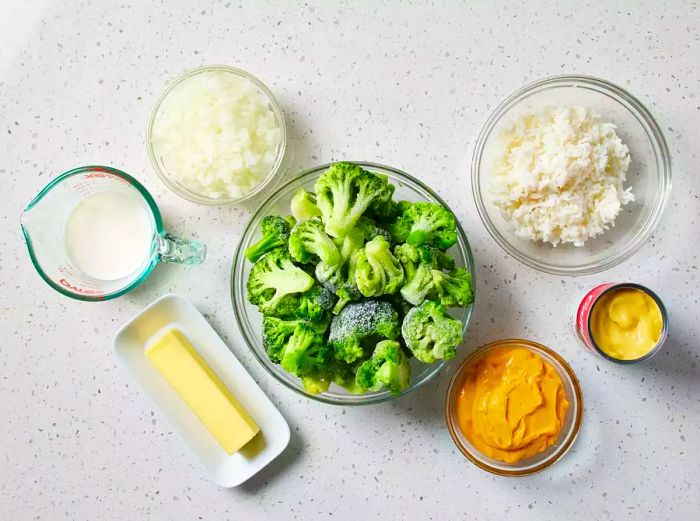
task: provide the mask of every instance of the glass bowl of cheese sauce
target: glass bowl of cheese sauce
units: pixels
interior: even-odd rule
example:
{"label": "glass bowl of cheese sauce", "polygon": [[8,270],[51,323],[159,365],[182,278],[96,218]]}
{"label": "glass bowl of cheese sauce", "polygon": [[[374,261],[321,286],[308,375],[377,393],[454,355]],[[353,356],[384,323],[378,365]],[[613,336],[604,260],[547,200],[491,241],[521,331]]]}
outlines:
{"label": "glass bowl of cheese sauce", "polygon": [[586,294],[576,309],[574,328],[576,335],[588,350],[608,360],[622,364],[628,364],[647,360],[657,353],[667,338],[668,330],[668,315],[662,300],[650,289],[642,285],[634,283],[604,283],[595,287]]}
{"label": "glass bowl of cheese sauce", "polygon": [[583,413],[583,399],[579,382],[569,364],[556,352],[535,342],[521,339],[507,339],[493,342],[477,350],[464,360],[457,370],[448,389],[446,404],[446,422],[453,440],[459,449],[470,461],[483,470],[502,476],[524,476],[544,470],[560,459],[572,446],[580,429]]}

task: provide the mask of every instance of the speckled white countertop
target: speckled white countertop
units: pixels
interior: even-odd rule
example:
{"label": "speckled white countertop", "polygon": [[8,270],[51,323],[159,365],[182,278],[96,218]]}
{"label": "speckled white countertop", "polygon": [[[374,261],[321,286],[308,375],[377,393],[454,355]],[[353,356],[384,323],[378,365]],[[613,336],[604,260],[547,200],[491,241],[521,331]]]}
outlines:
{"label": "speckled white countertop", "polygon": [[[700,8],[696,1],[530,2],[526,8],[510,1],[405,3],[365,1],[343,2],[199,2],[3,0],[0,9],[0,318],[0,520],[375,519],[700,520],[699,232],[700,228]],[[250,209],[200,207],[184,201],[165,189],[150,168],[144,148],[144,126],[148,110],[167,80],[189,68],[210,63],[233,64],[257,74],[274,92],[287,115],[295,152],[294,171],[339,158],[374,160],[401,168],[428,182],[450,203],[468,232],[477,262],[478,299],[465,351],[500,337],[523,336],[556,348],[580,376],[585,398],[585,422],[575,447],[558,465],[536,476],[518,479],[494,477],[472,466],[454,447],[443,421],[444,392],[456,360],[436,380],[400,400],[367,408],[334,407],[302,399],[272,379],[242,344],[227,293],[231,256]],[[531,80],[558,73],[591,73],[627,87],[651,109],[666,134],[674,161],[673,195],[660,227],[648,244],[628,262],[600,275],[573,279],[542,274],[523,266],[500,250],[479,221],[471,194],[468,166],[472,145],[488,113],[506,95]],[[208,482],[178,440],[117,364],[110,343],[118,327],[159,295],[173,291],[187,295],[207,317],[290,422],[293,437],[284,455],[244,486],[228,491]],[[51,178],[76,165],[111,164],[136,176],[156,196],[170,230],[206,241],[210,256],[203,267],[160,266],[140,289],[114,301],[90,304],[69,300],[50,290],[33,271],[17,225],[22,208]],[[567,323],[572,296],[602,280],[633,280],[652,286],[665,299],[672,321],[670,340],[654,361],[633,367],[618,367],[587,354],[570,335]]]}

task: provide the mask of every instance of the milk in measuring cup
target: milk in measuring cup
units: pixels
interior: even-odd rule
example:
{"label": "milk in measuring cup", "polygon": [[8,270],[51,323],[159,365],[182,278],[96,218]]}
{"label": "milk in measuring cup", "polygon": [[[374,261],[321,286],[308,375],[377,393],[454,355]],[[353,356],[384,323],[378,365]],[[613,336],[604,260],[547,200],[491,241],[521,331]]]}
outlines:
{"label": "milk in measuring cup", "polygon": [[77,205],[68,218],[65,230],[65,242],[67,253],[77,268],[85,274],[96,279],[108,281],[118,280],[133,274],[144,267],[151,254],[155,230],[152,216],[142,199],[138,195],[116,191],[104,191],[87,196]]}

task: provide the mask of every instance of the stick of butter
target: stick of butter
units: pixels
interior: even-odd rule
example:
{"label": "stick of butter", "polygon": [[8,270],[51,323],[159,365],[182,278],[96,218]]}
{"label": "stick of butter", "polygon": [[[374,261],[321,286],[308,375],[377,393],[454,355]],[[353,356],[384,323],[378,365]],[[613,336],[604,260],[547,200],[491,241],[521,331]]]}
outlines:
{"label": "stick of butter", "polygon": [[260,428],[244,409],[187,339],[178,329],[169,329],[145,350],[145,355],[168,382],[229,455],[236,453],[259,432]]}

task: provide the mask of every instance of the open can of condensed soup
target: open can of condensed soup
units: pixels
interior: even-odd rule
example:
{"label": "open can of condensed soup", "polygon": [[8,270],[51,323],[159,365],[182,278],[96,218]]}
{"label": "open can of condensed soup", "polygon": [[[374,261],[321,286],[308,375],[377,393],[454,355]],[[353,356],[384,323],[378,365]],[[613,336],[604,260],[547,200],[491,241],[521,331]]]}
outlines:
{"label": "open can of condensed soup", "polygon": [[666,309],[660,298],[651,290],[639,284],[631,283],[605,283],[595,287],[586,294],[577,306],[574,321],[575,334],[588,350],[608,360],[622,364],[633,363],[649,359],[656,354],[666,340],[668,332],[668,317]]}

